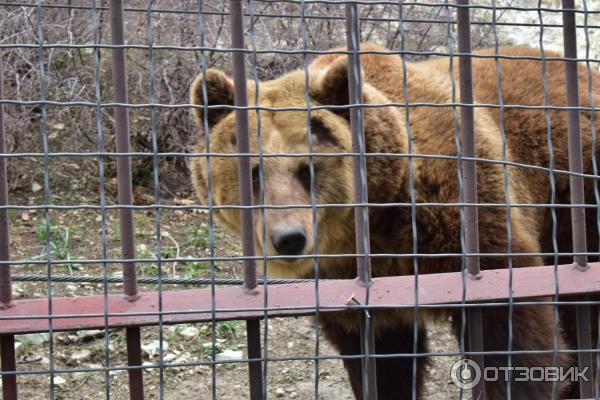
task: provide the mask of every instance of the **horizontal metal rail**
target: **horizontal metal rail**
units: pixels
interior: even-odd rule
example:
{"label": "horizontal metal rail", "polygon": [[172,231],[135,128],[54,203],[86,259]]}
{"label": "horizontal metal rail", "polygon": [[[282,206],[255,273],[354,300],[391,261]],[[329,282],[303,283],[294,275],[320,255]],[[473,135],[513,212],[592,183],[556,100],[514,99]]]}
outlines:
{"label": "horizontal metal rail", "polygon": [[[196,322],[209,322],[213,320],[211,288],[162,292],[163,310],[158,312],[158,292],[141,292],[139,301],[130,302],[121,293],[107,296],[108,314],[104,312],[104,296],[99,295],[80,297],[53,297],[53,315],[48,315],[47,299],[14,300],[14,307],[0,311],[0,335],[30,333],[47,331],[49,317],[53,320],[52,331],[60,331],[84,329],[104,329],[106,314],[109,328],[152,325],[157,324],[161,314],[164,324],[172,324]],[[241,287],[222,288],[216,291],[214,320],[260,319],[265,317],[285,317],[315,314],[316,308],[314,282],[292,284],[269,285],[268,303],[264,304],[263,286],[257,286],[258,296],[248,296]],[[396,276],[392,277],[374,278],[370,289],[369,308],[414,307],[414,276]],[[462,295],[463,283],[460,271],[455,273],[429,274],[420,276],[418,291],[419,306],[439,304],[460,304]],[[354,280],[322,280],[319,285],[319,313],[345,311],[359,308],[364,302],[364,288]],[[555,295],[554,266],[516,268],[513,271],[513,299],[522,299]],[[482,280],[466,280],[466,301],[471,303],[489,301],[507,298],[509,283],[509,270],[505,269],[481,270]],[[588,270],[582,271],[569,264],[556,267],[561,295],[585,294],[597,292],[600,285],[600,263],[590,263]]]}

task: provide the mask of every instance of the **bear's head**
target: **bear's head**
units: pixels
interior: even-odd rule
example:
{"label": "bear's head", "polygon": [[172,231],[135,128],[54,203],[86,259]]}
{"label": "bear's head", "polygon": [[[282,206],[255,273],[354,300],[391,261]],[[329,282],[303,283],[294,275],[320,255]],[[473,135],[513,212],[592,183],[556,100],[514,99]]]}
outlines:
{"label": "bear's head", "polygon": [[[312,276],[314,260],[309,257],[295,259],[291,256],[314,254],[316,243],[318,254],[340,254],[354,251],[354,208],[342,205],[355,202],[351,156],[338,154],[353,152],[348,108],[322,108],[307,110],[307,93],[312,107],[348,105],[347,56],[341,56],[325,66],[310,66],[308,83],[304,70],[295,71],[275,80],[259,83],[258,88],[254,81],[247,81],[248,99],[250,106],[260,105],[260,110],[247,110],[251,153],[263,155],[251,157],[254,204],[264,204],[266,208],[254,210],[256,252],[270,256],[289,256],[268,261],[269,276],[298,277]],[[235,111],[231,107],[234,103],[234,82],[221,71],[209,69],[197,77],[191,88],[191,101],[199,132],[197,152],[211,155],[193,157],[191,161],[192,180],[202,203],[220,207],[214,214],[222,224],[236,234],[240,232],[240,209],[225,207],[239,205],[237,150]],[[367,152],[402,152],[404,133],[400,110],[390,107],[364,108],[365,133]],[[399,160],[369,158],[367,162],[369,173],[377,176],[368,180],[368,190],[389,196],[395,183],[384,179],[384,174],[397,172]],[[389,103],[388,99],[371,85],[363,84],[364,103]],[[336,259],[322,259],[319,265],[324,266]],[[379,195],[370,193],[370,202]],[[329,208],[322,205],[338,205]]]}

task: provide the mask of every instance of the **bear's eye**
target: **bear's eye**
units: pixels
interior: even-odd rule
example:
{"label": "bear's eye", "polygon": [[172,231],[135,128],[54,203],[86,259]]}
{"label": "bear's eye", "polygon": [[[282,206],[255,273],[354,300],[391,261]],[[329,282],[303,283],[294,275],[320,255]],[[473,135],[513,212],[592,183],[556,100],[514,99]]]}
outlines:
{"label": "bear's eye", "polygon": [[[308,164],[302,164],[299,168],[297,172],[297,177],[305,189],[309,194],[311,190],[310,167]],[[316,185],[317,168],[313,163],[313,170],[315,183],[315,187]]]}
{"label": "bear's eye", "polygon": [[338,145],[338,141],[336,137],[332,133],[330,129],[318,118],[312,118],[310,126],[312,135],[316,136],[319,143],[323,145]]}

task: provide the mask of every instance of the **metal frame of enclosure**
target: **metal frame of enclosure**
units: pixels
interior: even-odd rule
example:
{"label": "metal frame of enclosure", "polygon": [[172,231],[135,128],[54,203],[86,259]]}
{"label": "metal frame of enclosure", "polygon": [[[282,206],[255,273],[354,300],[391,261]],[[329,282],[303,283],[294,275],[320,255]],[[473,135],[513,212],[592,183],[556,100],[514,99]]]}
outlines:
{"label": "metal frame of enclosure", "polygon": [[[80,47],[93,49],[97,63],[99,51],[112,52],[114,100],[110,103],[96,102],[60,102],[46,100],[44,51],[53,46],[72,46],[45,42],[42,27],[38,27],[38,43],[0,44],[0,55],[20,46],[36,50],[42,81],[38,100],[19,101],[3,96],[0,71],[0,342],[3,399],[18,399],[18,374],[46,374],[52,381],[57,373],[78,371],[103,372],[107,375],[116,369],[129,371],[130,399],[144,399],[144,370],[173,367],[162,360],[153,365],[142,365],[140,326],[189,323],[244,319],[247,324],[248,363],[251,400],[267,398],[265,364],[272,359],[264,352],[260,319],[338,312],[350,309],[364,311],[362,331],[364,376],[364,399],[377,399],[373,324],[368,310],[379,308],[402,307],[417,310],[429,307],[460,307],[466,310],[470,342],[464,353],[483,365],[482,308],[493,305],[535,304],[526,298],[552,296],[558,305],[560,295],[583,295],[577,303],[578,353],[580,367],[591,366],[598,355],[598,346],[591,341],[590,308],[594,303],[584,295],[600,292],[600,264],[588,263],[588,256],[598,256],[586,250],[585,209],[600,208],[600,204],[584,203],[584,178],[597,180],[597,176],[583,174],[579,121],[580,114],[596,110],[579,106],[577,65],[600,61],[577,55],[575,14],[600,12],[575,7],[574,0],[562,0],[564,46],[568,93],[567,107],[553,107],[568,113],[570,171],[559,171],[548,165],[548,174],[568,174],[570,178],[573,252],[565,255],[573,257],[573,264],[487,270],[480,270],[477,217],[478,205],[475,164],[486,161],[509,166],[511,161],[478,159],[475,152],[473,108],[496,107],[502,110],[519,105],[474,104],[471,71],[470,13],[473,7],[489,7],[471,4],[466,0],[428,5],[453,9],[456,20],[430,22],[456,25],[456,48],[444,55],[460,63],[460,98],[445,106],[459,115],[461,151],[456,159],[460,166],[462,201],[462,214],[463,253],[434,256],[463,257],[465,268],[463,272],[380,278],[372,278],[370,260],[374,257],[426,257],[430,254],[374,254],[370,251],[368,208],[382,205],[370,204],[366,192],[366,153],[364,144],[360,60],[360,7],[367,3],[397,4],[398,20],[403,27],[403,7],[413,3],[397,1],[286,0],[301,5],[302,14],[290,16],[303,20],[313,17],[304,13],[305,4],[331,4],[345,7],[345,14],[330,18],[345,19],[349,67],[349,106],[352,132],[353,152],[342,155],[353,159],[357,253],[333,256],[357,259],[357,280],[257,280],[257,261],[269,257],[255,255],[253,215],[266,207],[253,198],[250,157],[270,157],[266,154],[251,154],[249,145],[248,112],[260,112],[261,107],[248,106],[246,90],[247,59],[261,51],[276,51],[307,55],[332,53],[328,50],[260,50],[245,41],[246,29],[252,30],[253,5],[262,1],[230,1],[232,47],[224,49],[210,48],[204,44],[202,2],[189,11],[158,9],[149,0],[147,8],[125,8],[122,0],[111,0],[109,9],[90,1],[88,5],[36,2],[0,2],[0,6],[36,7],[39,18],[46,8],[74,7],[89,10],[96,25],[98,9],[109,11],[112,45],[94,43]],[[128,109],[150,107],[153,117],[166,107],[193,107],[189,104],[157,104],[151,88],[147,104],[133,104],[128,101],[126,50],[132,48],[146,49],[151,70],[154,46],[150,23],[147,45],[127,45],[124,39],[123,12],[157,13],[166,12],[197,14],[201,32],[199,42],[188,48],[203,54],[208,50],[232,53],[236,105],[228,107],[236,112],[241,204],[230,206],[241,210],[243,256],[228,258],[244,264],[244,280],[180,280],[160,275],[161,259],[137,258],[135,252],[133,211],[152,208],[157,214],[157,242],[160,247],[160,209],[195,208],[207,210],[212,225],[213,206],[163,206],[157,188],[153,205],[134,205],[132,194],[131,156],[140,155],[130,150]],[[105,222],[107,210],[119,209],[121,224],[122,258],[87,259],[79,263],[122,264],[123,278],[62,276],[53,273],[53,267],[68,261],[49,257],[45,261],[10,259],[9,211],[23,209],[42,210],[49,228],[49,211],[76,208],[95,209]],[[103,167],[104,156],[118,157],[118,204],[108,204],[103,196],[99,204],[67,206],[50,202],[49,158],[70,156],[96,157],[100,173],[100,192],[104,192]],[[98,132],[98,152],[83,154],[50,153],[48,149],[47,107],[74,107],[113,108],[117,149],[104,149],[102,132]],[[52,351],[52,334],[61,331],[110,328],[126,330],[128,365],[88,369],[75,368],[64,370],[55,368]],[[39,105],[45,126],[42,133],[44,152],[31,154],[6,152],[3,106],[16,104]],[[37,157],[44,160],[44,204],[22,206],[11,203],[7,182],[7,159],[18,157]],[[17,369],[14,335],[37,332],[50,332],[50,369],[23,372]],[[58,282],[123,282],[123,293],[73,297],[52,297],[51,285]],[[30,279],[47,282],[49,297],[44,299],[13,299],[11,282]],[[142,278],[136,275],[136,264],[150,262],[159,264],[159,278]],[[47,277],[14,274],[20,264],[47,265]],[[598,398],[597,376],[581,384],[582,398]],[[207,288],[164,291],[162,287],[179,283],[205,284]],[[158,291],[139,291],[138,282],[156,282]],[[154,146],[153,167],[158,188],[158,160],[162,155]],[[213,254],[209,257],[197,257],[197,261],[212,263],[221,259]],[[482,383],[474,389],[473,398],[484,398]],[[213,355],[212,361],[203,363],[212,367],[213,380],[218,362]],[[419,206],[413,198],[409,204],[394,204],[414,210]],[[403,42],[399,49],[390,49],[405,61]],[[305,257],[316,260],[333,255],[315,254]],[[209,157],[205,154],[181,154],[186,157]],[[395,155],[414,160],[409,147],[408,154]],[[157,133],[153,128],[152,139],[156,147]],[[308,207],[316,209],[314,195]],[[516,207],[508,202],[493,206]],[[105,240],[106,234],[103,230],[99,240]],[[318,355],[305,358],[318,361]],[[543,207],[560,207],[549,203]]]}

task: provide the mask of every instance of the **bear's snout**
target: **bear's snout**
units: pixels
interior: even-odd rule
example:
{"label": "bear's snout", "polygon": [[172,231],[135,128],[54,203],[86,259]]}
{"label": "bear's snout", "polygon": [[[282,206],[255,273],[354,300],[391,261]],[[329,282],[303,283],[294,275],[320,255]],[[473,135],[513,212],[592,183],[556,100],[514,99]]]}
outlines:
{"label": "bear's snout", "polygon": [[307,241],[306,234],[303,228],[299,226],[287,226],[287,227],[276,229],[271,235],[271,239],[274,247],[280,255],[299,255],[303,253]]}

